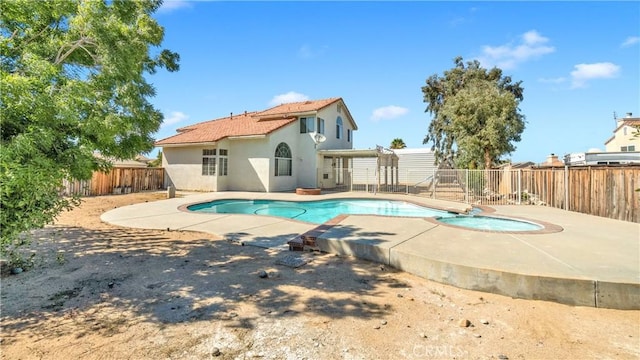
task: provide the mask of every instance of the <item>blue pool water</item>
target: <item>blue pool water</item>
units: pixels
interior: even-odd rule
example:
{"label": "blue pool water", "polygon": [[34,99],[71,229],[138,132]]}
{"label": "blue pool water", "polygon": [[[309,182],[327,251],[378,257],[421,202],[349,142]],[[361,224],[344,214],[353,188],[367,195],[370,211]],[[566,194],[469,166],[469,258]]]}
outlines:
{"label": "blue pool water", "polygon": [[354,199],[339,199],[334,200],[308,201],[301,202],[268,200],[220,200],[188,206],[189,211],[224,214],[244,214],[267,215],[289,218],[311,223],[321,224],[341,214],[354,214],[417,217],[451,217],[456,215],[445,211],[428,208],[401,201]]}
{"label": "blue pool water", "polygon": [[442,223],[475,229],[497,231],[534,231],[543,229],[543,226],[534,223],[516,220],[481,216],[455,216],[451,217],[438,219]]}
{"label": "blue pool water", "polygon": [[477,209],[472,210],[469,215],[460,215],[441,210],[433,209],[401,201],[358,199],[342,199],[298,202],[293,201],[228,199],[212,201],[188,206],[188,210],[198,212],[224,214],[236,214],[267,215],[293,219],[310,223],[321,224],[341,214],[353,214],[414,217],[433,217],[442,223],[479,230],[502,231],[529,231],[542,230],[542,226],[534,223],[517,220],[493,217],[477,216]]}

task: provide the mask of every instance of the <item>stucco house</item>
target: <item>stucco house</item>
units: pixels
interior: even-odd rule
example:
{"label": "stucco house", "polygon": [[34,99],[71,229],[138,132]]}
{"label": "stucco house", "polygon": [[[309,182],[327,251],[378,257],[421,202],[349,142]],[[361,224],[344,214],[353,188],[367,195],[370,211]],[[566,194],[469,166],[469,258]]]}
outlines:
{"label": "stucco house", "polygon": [[636,127],[640,126],[640,118],[636,117],[632,117],[632,113],[627,113],[625,117],[616,119],[616,126],[611,137],[605,143],[606,149],[605,153],[597,149],[593,149],[586,152],[565,154],[564,164],[581,166],[586,165],[608,165],[631,164],[640,164],[640,137],[633,137],[636,131]]}
{"label": "stucco house", "polygon": [[215,191],[252,191],[265,192],[284,191],[300,188],[313,188],[321,186],[321,181],[331,180],[333,173],[322,174],[322,169],[333,165],[332,160],[320,154],[322,150],[352,149],[354,132],[357,126],[342,98],[326,99],[282,104],[262,111],[246,112],[196,124],[177,129],[177,134],[156,142],[156,146],[162,147],[166,186],[172,186],[178,190]]}
{"label": "stucco house", "polygon": [[632,113],[627,113],[626,117],[617,119],[616,127],[613,132],[613,136],[605,142],[606,152],[629,152],[640,151],[640,137],[634,137],[633,135],[636,130],[635,127],[640,126],[640,118],[636,117],[632,117]]}

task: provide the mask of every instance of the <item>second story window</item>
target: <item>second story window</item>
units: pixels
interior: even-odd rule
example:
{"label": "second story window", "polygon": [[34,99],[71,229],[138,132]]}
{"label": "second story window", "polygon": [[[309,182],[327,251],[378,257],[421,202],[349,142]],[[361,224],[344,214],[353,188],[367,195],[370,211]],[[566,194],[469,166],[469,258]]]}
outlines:
{"label": "second story window", "polygon": [[347,129],[347,141],[350,142],[352,141],[352,131],[351,129]]}
{"label": "second story window", "polygon": [[341,117],[339,116],[338,115],[336,122],[336,137],[337,139],[341,139],[343,136],[342,131],[343,133],[343,122]]}
{"label": "second story window", "polygon": [[325,132],[325,123],[324,119],[320,118],[318,118],[317,123],[317,132],[321,134],[324,134]]}
{"label": "second story window", "polygon": [[315,118],[313,117],[301,117],[300,120],[300,132],[301,134],[306,133],[310,133],[315,131]]}

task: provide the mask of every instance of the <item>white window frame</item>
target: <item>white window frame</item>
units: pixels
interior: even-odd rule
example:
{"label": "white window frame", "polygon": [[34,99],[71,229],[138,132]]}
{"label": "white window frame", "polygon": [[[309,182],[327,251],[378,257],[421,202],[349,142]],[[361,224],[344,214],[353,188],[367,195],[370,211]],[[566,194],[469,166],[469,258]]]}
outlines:
{"label": "white window frame", "polygon": [[216,176],[216,149],[202,149],[202,167],[201,176]]}
{"label": "white window frame", "polygon": [[325,120],[321,118],[318,117],[317,120],[317,132],[321,134],[325,134]]}
{"label": "white window frame", "polygon": [[226,149],[219,149],[218,156],[218,175],[221,176],[227,176],[228,174],[228,150]]}
{"label": "white window frame", "polygon": [[342,139],[343,137],[343,122],[341,117],[339,115],[336,120],[336,138],[338,139]]}
{"label": "white window frame", "polygon": [[282,142],[277,145],[275,152],[274,151],[275,165],[274,176],[280,177],[281,176],[292,176],[292,153],[290,147],[284,142]]}
{"label": "white window frame", "polygon": [[301,134],[308,133],[312,133],[316,130],[314,129],[315,125],[315,117],[300,117],[300,132]]}

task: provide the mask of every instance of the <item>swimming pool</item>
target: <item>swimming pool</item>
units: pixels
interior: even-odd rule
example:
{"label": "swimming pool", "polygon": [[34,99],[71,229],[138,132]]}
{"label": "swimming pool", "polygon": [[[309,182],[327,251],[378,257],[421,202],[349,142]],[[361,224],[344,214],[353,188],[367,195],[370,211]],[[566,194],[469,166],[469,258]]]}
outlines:
{"label": "swimming pool", "polygon": [[250,200],[242,199],[227,199],[207,202],[187,206],[187,210],[202,213],[264,215],[273,216],[291,219],[317,224],[322,224],[342,214],[374,215],[412,217],[429,217],[440,223],[475,230],[502,232],[526,232],[544,230],[544,226],[528,221],[505,218],[492,217],[477,215],[481,211],[478,207],[473,209],[467,214],[459,214],[421,206],[403,201],[375,199],[340,199],[309,201]]}
{"label": "swimming pool", "polygon": [[485,230],[502,232],[523,231],[535,231],[542,230],[544,227],[538,224],[526,221],[502,218],[479,216],[470,216],[463,215],[457,216],[436,219],[440,222],[451,225],[468,228],[479,230]]}
{"label": "swimming pool", "polygon": [[344,214],[379,215],[388,216],[423,217],[436,217],[445,218],[457,215],[446,211],[419,206],[408,202],[387,200],[351,199],[341,199],[310,201],[300,201],[254,200],[231,199],[227,200],[219,200],[187,206],[188,211],[223,214],[238,214],[267,215],[293,219],[310,223],[321,224],[339,215]]}

